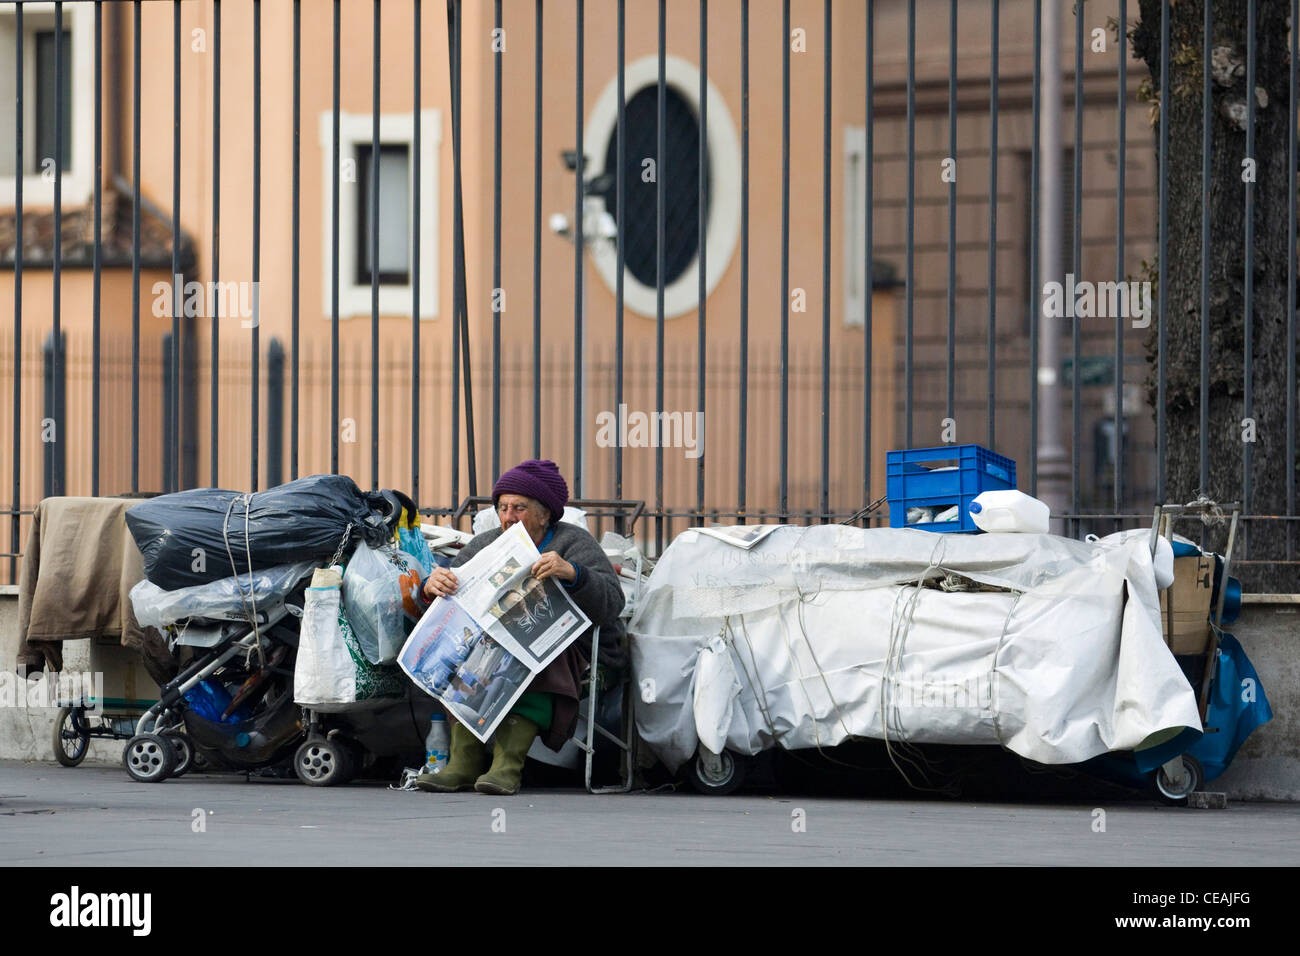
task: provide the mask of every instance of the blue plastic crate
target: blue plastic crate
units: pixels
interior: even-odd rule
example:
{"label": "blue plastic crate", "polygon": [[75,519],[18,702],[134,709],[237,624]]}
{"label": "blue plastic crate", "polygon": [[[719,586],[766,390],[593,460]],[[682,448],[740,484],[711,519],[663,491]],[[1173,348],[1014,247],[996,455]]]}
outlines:
{"label": "blue plastic crate", "polygon": [[[927,531],[968,533],[979,531],[968,511],[969,504],[982,491],[1016,488],[1016,462],[975,444],[888,451],[886,458],[887,497],[891,528],[909,527]],[[958,519],[949,521],[906,524],[907,509],[915,507],[931,507],[937,512],[958,505]]]}

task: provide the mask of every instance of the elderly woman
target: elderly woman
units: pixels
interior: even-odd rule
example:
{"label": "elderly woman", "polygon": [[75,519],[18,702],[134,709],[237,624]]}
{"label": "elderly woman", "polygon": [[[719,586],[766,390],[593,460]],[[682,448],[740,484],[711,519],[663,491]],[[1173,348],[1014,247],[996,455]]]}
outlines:
{"label": "elderly woman", "polygon": [[[528,460],[500,475],[491,493],[502,527],[482,533],[469,542],[452,562],[452,569],[463,564],[514,524],[522,523],[541,555],[529,571],[535,579],[555,578],[594,624],[605,630],[602,645],[618,648],[622,630],[619,616],[625,602],[617,574],[597,542],[583,527],[559,523],[568,499],[568,486],[553,461]],[[579,689],[590,640],[590,628],[535,677],[494,734],[491,765],[488,769],[486,749],[459,721],[452,721],[450,760],[440,774],[421,774],[416,783],[422,791],[451,792],[472,788],[483,794],[512,794],[518,792],[526,753],[539,732],[546,747],[558,751],[573,734],[577,719]],[[455,594],[459,583],[453,570],[435,567],[426,580],[425,595],[433,598]]]}

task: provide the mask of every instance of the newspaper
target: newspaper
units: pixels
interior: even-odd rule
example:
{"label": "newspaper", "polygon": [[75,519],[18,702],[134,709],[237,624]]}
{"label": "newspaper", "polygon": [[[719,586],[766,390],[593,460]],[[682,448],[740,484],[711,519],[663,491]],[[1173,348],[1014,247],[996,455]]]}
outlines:
{"label": "newspaper", "polygon": [[416,625],[398,657],[398,663],[418,687],[443,703],[447,710],[481,740],[486,742],[534,676],[552,662],[591,622],[570,599],[557,579],[536,580],[529,571],[540,555],[522,525],[517,523],[454,572],[459,582],[455,596],[436,599]]}

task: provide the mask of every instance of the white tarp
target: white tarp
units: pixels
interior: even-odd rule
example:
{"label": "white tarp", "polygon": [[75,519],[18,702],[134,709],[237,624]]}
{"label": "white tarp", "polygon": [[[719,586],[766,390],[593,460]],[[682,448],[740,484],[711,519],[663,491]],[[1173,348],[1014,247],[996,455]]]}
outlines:
{"label": "white tarp", "polygon": [[[998,744],[1042,764],[1073,764],[1110,751],[1141,749],[1145,739],[1173,728],[1200,727],[1196,698],[1161,636],[1157,592],[1147,533],[1130,532],[1087,543],[1044,534],[955,535],[904,530],[820,526],[779,528],[749,551],[689,530],[677,538],[656,565],[630,626],[634,674],[640,690],[635,719],[641,737],[672,770],[691,757],[700,743],[751,755],[774,745],[792,749],[834,745],[852,736],[922,743]],[[946,591],[915,584],[951,573],[1003,591]]]}

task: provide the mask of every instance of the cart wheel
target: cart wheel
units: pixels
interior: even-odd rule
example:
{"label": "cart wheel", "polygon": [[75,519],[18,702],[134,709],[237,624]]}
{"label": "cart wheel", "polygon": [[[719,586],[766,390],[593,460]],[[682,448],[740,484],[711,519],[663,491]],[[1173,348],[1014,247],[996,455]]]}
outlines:
{"label": "cart wheel", "polygon": [[162,782],[171,775],[176,763],[176,751],[165,737],[151,733],[137,734],[129,740],[124,750],[123,763],[130,776],[137,781],[149,783]]}
{"label": "cart wheel", "polygon": [[1204,773],[1201,763],[1191,754],[1183,754],[1182,759],[1185,773],[1181,786],[1175,787],[1166,774],[1163,767],[1157,768],[1153,781],[1157,797],[1163,802],[1170,805],[1185,805],[1189,795],[1202,787],[1204,782]]}
{"label": "cart wheel", "polygon": [[294,770],[301,781],[309,786],[331,786],[345,783],[352,778],[355,765],[352,752],[345,742],[335,739],[315,739],[304,742],[295,753]]}
{"label": "cart wheel", "polygon": [[181,777],[193,766],[195,753],[194,749],[187,737],[179,733],[168,733],[163,735],[175,752],[175,766],[170,775],[173,778]]}
{"label": "cart wheel", "polygon": [[687,779],[697,792],[707,795],[727,795],[738,789],[745,779],[749,761],[747,757],[725,750],[715,758],[711,755],[705,756],[698,752],[687,765],[686,774]]}
{"label": "cart wheel", "polygon": [[58,762],[65,767],[77,767],[87,756],[91,733],[84,714],[80,707],[61,707],[57,715],[53,732],[53,744],[54,754]]}

